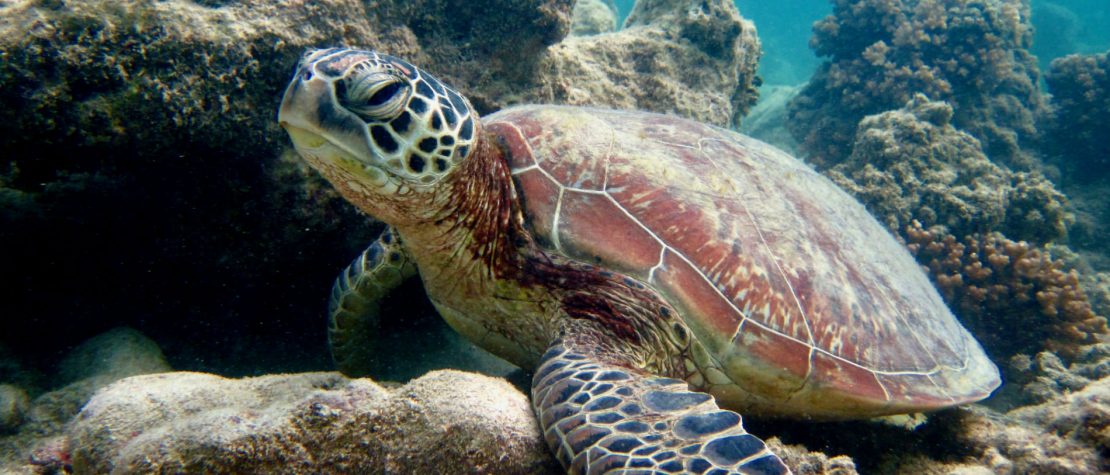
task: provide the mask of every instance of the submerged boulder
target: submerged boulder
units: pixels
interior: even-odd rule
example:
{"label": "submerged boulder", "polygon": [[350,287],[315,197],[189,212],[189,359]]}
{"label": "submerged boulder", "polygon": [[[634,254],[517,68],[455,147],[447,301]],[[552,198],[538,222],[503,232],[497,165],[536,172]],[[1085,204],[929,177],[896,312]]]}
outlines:
{"label": "submerged boulder", "polygon": [[356,473],[494,473],[517,474],[560,473],[540,435],[526,396],[504,381],[471,373],[446,370],[432,372],[392,391],[367,379],[350,380],[336,373],[310,373],[266,376],[236,380],[200,373],[169,373],[124,379],[94,396],[68,430],[68,451],[77,473],[310,473],[333,472]]}

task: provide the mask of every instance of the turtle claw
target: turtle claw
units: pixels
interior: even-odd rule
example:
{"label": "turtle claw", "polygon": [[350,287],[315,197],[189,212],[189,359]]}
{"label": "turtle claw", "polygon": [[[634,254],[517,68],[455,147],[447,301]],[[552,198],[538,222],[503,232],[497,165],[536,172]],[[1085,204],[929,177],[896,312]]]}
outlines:
{"label": "turtle claw", "polygon": [[559,460],[570,473],[600,474],[607,473],[791,474],[779,457],[770,451],[762,440],[744,431],[741,416],[734,412],[721,410],[710,395],[691,391],[684,381],[661,377],[603,362],[557,341],[543,357],[533,379],[532,400],[547,442]]}

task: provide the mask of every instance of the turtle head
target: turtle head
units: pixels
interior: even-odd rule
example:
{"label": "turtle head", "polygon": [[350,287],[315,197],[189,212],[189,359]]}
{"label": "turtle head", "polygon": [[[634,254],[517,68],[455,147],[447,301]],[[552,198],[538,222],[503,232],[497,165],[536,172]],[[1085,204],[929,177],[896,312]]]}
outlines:
{"label": "turtle head", "polygon": [[[284,95],[278,118],[302,156],[343,191],[353,191],[383,197],[431,189],[472,153],[480,125],[470,104],[464,97],[432,76],[401,59],[380,53],[350,49],[325,49],[308,52],[301,61]],[[356,202],[374,201],[375,196],[366,196]]]}

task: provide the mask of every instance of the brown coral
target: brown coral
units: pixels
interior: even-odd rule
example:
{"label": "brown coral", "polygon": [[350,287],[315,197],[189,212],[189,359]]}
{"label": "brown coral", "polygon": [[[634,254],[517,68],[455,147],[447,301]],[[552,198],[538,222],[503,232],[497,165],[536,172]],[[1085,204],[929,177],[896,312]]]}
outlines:
{"label": "brown coral", "polygon": [[849,156],[857,123],[865,116],[898,107],[918,92],[954,104],[954,124],[982,141],[988,157],[1021,169],[1030,163],[1018,147],[1035,136],[1034,119],[1042,110],[1042,100],[1036,84],[1038,73],[1034,57],[1026,51],[1031,42],[1028,5],[1020,0],[833,0],[833,13],[815,24],[811,46],[818,54],[829,58],[791,105],[789,127],[810,159],[821,166],[835,165]]}
{"label": "brown coral", "polygon": [[1079,276],[1074,270],[1065,271],[1062,262],[1055,259],[1045,250],[1024,242],[1010,240],[998,233],[968,235],[961,241],[940,227],[925,229],[916,220],[904,230],[908,247],[927,268],[947,302],[962,316],[964,322],[996,357],[1006,357],[1020,353],[1030,353],[1045,348],[1073,357],[1082,345],[1095,343],[1108,332],[1106,319],[1094,313],[1085,294],[1079,285]]}

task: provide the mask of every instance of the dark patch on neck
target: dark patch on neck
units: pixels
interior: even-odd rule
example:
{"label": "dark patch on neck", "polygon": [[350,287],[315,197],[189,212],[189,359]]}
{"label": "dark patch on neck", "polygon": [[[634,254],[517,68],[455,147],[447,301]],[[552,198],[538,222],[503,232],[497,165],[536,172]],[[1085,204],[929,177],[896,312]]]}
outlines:
{"label": "dark patch on neck", "polygon": [[598,323],[602,328],[606,329],[616,336],[632,342],[639,343],[640,338],[631,318],[615,309],[608,298],[602,293],[575,292],[562,298],[563,309],[570,318],[588,320]]}
{"label": "dark patch on neck", "polygon": [[654,293],[638,282],[624,283],[624,277],[599,268],[545,252],[535,241],[533,236],[525,227],[521,205],[517,200],[525,198],[516,195],[505,151],[495,136],[484,133],[472,156],[465,160],[449,186],[449,204],[437,220],[439,224],[450,223],[449,232],[469,241],[465,250],[490,280],[508,279],[527,287],[548,288],[571,318],[593,321],[616,337],[635,343],[642,341],[639,331],[643,318],[651,318],[652,308],[664,304]]}

